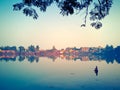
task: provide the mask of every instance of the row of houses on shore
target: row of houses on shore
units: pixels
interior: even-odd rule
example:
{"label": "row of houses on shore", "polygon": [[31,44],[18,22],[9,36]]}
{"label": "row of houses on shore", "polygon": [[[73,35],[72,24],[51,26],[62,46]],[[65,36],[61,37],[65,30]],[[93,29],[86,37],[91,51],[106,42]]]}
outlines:
{"label": "row of houses on shore", "polygon": [[35,56],[33,55],[42,56],[53,56],[68,55],[86,55],[96,53],[101,53],[103,49],[102,47],[87,47],[75,48],[77,47],[69,48],[69,47],[65,49],[57,50],[54,45],[53,48],[48,50],[40,50],[32,51],[26,50],[22,51],[8,50],[0,50],[0,55],[26,55],[26,56],[30,55]]}

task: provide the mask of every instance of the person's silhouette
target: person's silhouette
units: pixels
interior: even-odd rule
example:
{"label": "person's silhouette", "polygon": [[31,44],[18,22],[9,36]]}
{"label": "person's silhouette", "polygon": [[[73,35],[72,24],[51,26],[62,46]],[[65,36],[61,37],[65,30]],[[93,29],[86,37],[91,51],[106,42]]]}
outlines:
{"label": "person's silhouette", "polygon": [[97,77],[98,75],[98,67],[96,66],[94,70],[94,71]]}

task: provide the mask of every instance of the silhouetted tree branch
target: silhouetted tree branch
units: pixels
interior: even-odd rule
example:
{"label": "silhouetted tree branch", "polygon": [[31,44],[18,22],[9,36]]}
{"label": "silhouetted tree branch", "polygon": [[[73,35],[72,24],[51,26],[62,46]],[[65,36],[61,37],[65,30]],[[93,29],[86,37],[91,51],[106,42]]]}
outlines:
{"label": "silhouetted tree branch", "polygon": [[[82,26],[86,26],[86,21],[88,14],[90,15],[90,19],[92,22],[91,21],[91,26],[96,28],[97,29],[101,28],[102,27],[102,23],[99,21],[101,20],[106,16],[108,15],[111,7],[113,3],[112,0],[22,0],[22,2],[14,4],[13,6],[13,10],[17,11],[22,10],[25,15],[28,16],[32,16],[34,20],[35,19],[39,18],[38,17],[38,15],[35,9],[34,8],[36,7],[40,9],[40,11],[45,12],[48,6],[49,7],[51,4],[56,3],[57,6],[60,10],[60,14],[65,15],[71,15],[75,13],[75,12],[78,13],[79,11],[79,14],[81,10],[86,10],[85,17],[84,24],[80,25]],[[91,8],[92,7],[89,11],[88,9],[91,4]]]}

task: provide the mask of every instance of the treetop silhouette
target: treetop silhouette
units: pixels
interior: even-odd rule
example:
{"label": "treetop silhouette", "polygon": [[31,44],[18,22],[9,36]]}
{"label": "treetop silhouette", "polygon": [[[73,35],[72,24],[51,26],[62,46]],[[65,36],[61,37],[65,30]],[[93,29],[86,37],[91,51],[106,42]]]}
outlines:
{"label": "treetop silhouette", "polygon": [[112,0],[22,0],[22,1],[13,5],[13,10],[18,11],[22,10],[23,12],[26,16],[30,16],[34,18],[32,19],[37,19],[38,17],[38,15],[35,9],[35,7],[39,8],[41,10],[39,11],[45,12],[50,5],[51,7],[51,4],[55,3],[60,10],[60,14],[65,15],[70,15],[75,14],[73,13],[79,14],[81,10],[85,10],[84,21],[84,22],[81,26],[81,27],[84,26],[85,28],[86,24],[86,20],[88,15],[90,16],[89,18],[91,22],[91,26],[97,29],[101,28],[102,27],[102,23],[100,21],[108,15],[111,7],[113,3]]}

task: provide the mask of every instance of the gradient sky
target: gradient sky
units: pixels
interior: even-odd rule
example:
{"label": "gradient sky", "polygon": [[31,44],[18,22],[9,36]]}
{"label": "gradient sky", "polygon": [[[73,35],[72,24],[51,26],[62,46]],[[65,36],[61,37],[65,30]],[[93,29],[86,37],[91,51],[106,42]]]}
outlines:
{"label": "gradient sky", "polygon": [[96,46],[103,46],[103,47],[107,44],[116,46],[120,45],[120,0],[113,0],[113,4],[114,3],[110,11],[110,13],[106,18],[102,20],[103,26],[100,30],[96,30],[93,28],[89,26],[89,21],[88,19],[87,26],[88,27],[82,28],[79,26],[82,24],[84,16],[83,13],[84,15],[83,11],[81,14],[69,16],[65,16],[63,17],[60,13],[59,15],[60,10],[54,5],[53,5],[50,7],[48,7],[47,12],[43,13],[42,13],[38,11],[39,15],[39,17],[37,20],[33,20],[32,17],[27,17],[21,12],[23,11],[13,11],[13,9],[12,5],[18,2],[23,1],[21,0],[0,0],[0,46],[4,46],[8,45],[11,46],[16,45],[14,46],[19,46],[21,45],[26,47],[30,45],[38,45],[42,48],[40,49],[48,49],[52,47],[54,45],[59,49],[69,47],[74,47],[74,46],[78,47],[87,46],[91,47]]}

